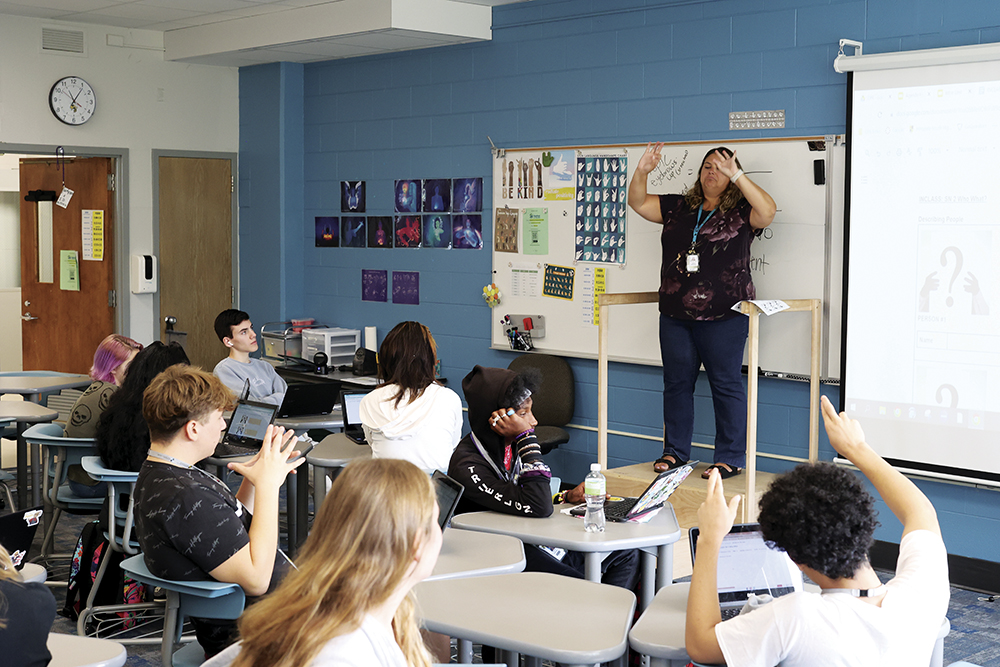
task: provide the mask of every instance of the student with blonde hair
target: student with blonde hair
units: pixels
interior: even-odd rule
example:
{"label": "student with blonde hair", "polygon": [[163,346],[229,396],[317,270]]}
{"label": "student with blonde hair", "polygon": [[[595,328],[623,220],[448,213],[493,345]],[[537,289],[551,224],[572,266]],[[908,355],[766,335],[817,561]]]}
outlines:
{"label": "student with blonde hair", "polygon": [[3,664],[30,667],[44,667],[50,663],[51,656],[46,645],[49,632],[55,617],[56,606],[54,596],[43,583],[24,583],[9,554],[0,544],[0,654],[4,657]]}
{"label": "student with blonde hair", "polygon": [[242,643],[229,647],[202,667],[331,667],[336,666],[427,667],[431,660],[417,626],[411,589],[431,573],[441,547],[442,536],[437,520],[436,495],[430,478],[412,463],[397,459],[375,459],[351,463],[337,478],[325,500],[294,571],[290,572],[276,591],[245,611],[239,624]]}

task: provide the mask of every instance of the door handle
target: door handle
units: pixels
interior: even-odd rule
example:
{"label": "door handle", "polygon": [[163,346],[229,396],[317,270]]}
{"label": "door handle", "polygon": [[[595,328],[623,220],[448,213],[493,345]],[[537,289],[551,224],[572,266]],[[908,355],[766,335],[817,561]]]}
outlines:
{"label": "door handle", "polygon": [[31,316],[30,312],[29,312],[22,315],[21,318],[24,321],[36,320],[40,318],[35,316]]}

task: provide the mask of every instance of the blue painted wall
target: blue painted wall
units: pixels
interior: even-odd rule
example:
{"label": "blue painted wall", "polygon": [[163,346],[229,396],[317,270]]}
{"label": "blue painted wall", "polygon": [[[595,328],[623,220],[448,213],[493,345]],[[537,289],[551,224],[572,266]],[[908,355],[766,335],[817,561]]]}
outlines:
{"label": "blue painted wall", "polygon": [[[708,2],[637,0],[534,0],[495,9],[492,42],[306,65],[298,98],[295,66],[273,65],[241,69],[241,283],[244,307],[273,319],[307,315],[343,327],[377,326],[380,338],[400,320],[417,319],[429,325],[438,341],[444,372],[455,389],[473,364],[506,366],[513,355],[488,349],[492,314],[481,299],[481,288],[491,281],[491,256],[487,250],[326,249],[313,247],[313,217],[339,214],[339,180],[367,180],[369,215],[391,215],[394,179],[484,177],[487,203],[492,200],[490,137],[497,146],[518,147],[757,137],[763,133],[727,131],[730,110],[785,109],[787,128],[766,137],[845,133],[846,77],[832,71],[840,37],[863,40],[865,54],[1000,41],[1000,6],[992,0],[875,0],[852,2],[817,0],[720,0]],[[950,553],[1000,562],[1000,495],[994,492],[921,481],[938,510]],[[806,456],[809,387],[800,383],[771,380],[761,382],[759,448],[766,453]],[[609,411],[611,428],[658,437],[661,432],[661,384],[658,368],[612,364]],[[420,271],[420,306],[361,303],[361,268]],[[570,443],[548,457],[557,475],[579,480],[596,456],[596,433],[576,429]],[[596,363],[572,359],[578,383],[575,423],[596,427]],[[656,441],[612,436],[609,445],[612,467],[653,460],[661,449]],[[696,441],[712,443],[714,431],[710,393],[703,379],[697,389]],[[884,506],[879,540],[898,541],[899,527]],[[784,470],[785,462],[761,458],[762,470]],[[295,111],[301,109],[302,144],[295,145]],[[820,457],[833,457],[824,434]],[[277,254],[286,260],[279,269],[269,262]],[[302,196],[301,219],[292,199]],[[484,238],[491,238],[491,226],[484,219]],[[711,459],[711,451],[696,450],[697,457]],[[304,165],[299,175],[293,165],[297,156]],[[837,388],[823,389],[836,400]]]}

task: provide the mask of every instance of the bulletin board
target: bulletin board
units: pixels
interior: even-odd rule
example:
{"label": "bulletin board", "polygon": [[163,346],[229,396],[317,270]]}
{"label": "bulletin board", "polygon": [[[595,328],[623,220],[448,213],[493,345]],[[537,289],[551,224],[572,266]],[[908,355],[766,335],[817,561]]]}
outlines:
{"label": "bulletin board", "polygon": [[[627,207],[625,199],[635,166],[646,145],[495,150],[493,180],[494,237],[492,246],[494,280],[503,295],[491,319],[491,345],[497,349],[511,349],[502,319],[507,315],[544,315],[545,336],[532,338],[536,351],[582,358],[597,358],[598,342],[596,293],[655,292],[659,286],[661,225],[647,221]],[[778,209],[773,222],[751,246],[751,268],[758,299],[823,299],[823,353],[820,373],[825,379],[839,376],[844,162],[844,146],[841,138],[830,136],[763,140],[730,140],[665,144],[660,163],[648,177],[648,193],[680,194],[695,181],[705,152],[723,144],[735,150],[745,172],[774,198]],[[774,374],[808,376],[810,365],[810,318],[806,313],[781,313],[760,319],[760,368]],[[609,356],[610,360],[660,366],[656,303],[616,307],[610,317]]]}

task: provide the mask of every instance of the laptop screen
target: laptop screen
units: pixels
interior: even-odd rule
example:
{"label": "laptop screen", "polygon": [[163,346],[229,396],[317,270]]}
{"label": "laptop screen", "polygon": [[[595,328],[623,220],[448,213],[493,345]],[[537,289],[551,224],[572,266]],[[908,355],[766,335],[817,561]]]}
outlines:
{"label": "laptop screen", "polygon": [[31,547],[36,532],[44,512],[40,506],[30,509],[5,515],[0,518],[0,542],[10,555],[16,570],[21,570],[27,561],[26,556]]}
{"label": "laptop screen", "polygon": [[361,401],[368,392],[344,392],[342,396],[343,419],[346,428],[350,426],[361,426],[360,409]]}
{"label": "laptop screen", "polygon": [[636,515],[664,504],[677,487],[690,473],[698,462],[694,461],[682,467],[669,471],[660,474],[648,488],[642,494],[632,509],[631,514]]}
{"label": "laptop screen", "polygon": [[[768,593],[775,597],[803,588],[802,574],[785,552],[769,548],[766,544],[758,524],[737,524],[724,539],[720,550],[717,577],[720,603],[745,601],[750,593],[762,594]],[[698,528],[692,528],[690,536],[692,544],[692,558],[696,557]]]}
{"label": "laptop screen", "polygon": [[457,481],[436,470],[431,477],[435,484],[439,512],[438,521],[442,530],[447,526],[454,513],[460,499],[465,488]]}
{"label": "laptop screen", "polygon": [[225,442],[247,446],[262,445],[267,426],[271,424],[278,407],[272,404],[249,402],[238,402],[234,410],[227,431],[224,437]]}

